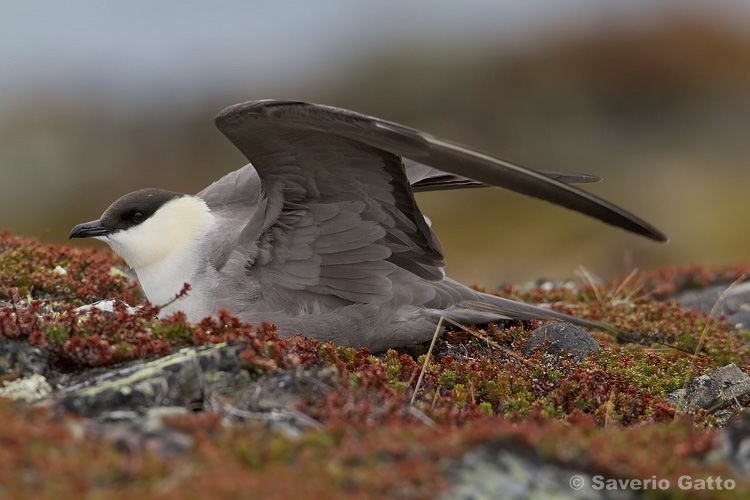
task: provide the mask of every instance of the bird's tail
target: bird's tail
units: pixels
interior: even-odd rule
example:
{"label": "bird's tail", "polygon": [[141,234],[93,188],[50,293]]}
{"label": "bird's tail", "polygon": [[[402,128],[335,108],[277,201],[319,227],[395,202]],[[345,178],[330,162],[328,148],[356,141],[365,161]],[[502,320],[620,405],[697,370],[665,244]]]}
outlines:
{"label": "bird's tail", "polygon": [[464,300],[459,305],[464,308],[486,314],[497,315],[499,319],[505,319],[528,320],[532,319],[568,322],[583,327],[598,329],[613,334],[620,342],[645,343],[654,343],[692,355],[695,353],[685,349],[665,343],[642,334],[627,331],[600,323],[572,316],[533,305],[487,294],[477,294],[475,299]]}
{"label": "bird's tail", "polygon": [[468,300],[462,301],[459,305],[465,308],[485,313],[496,314],[500,317],[507,319],[526,320],[536,319],[540,320],[563,321],[578,325],[583,327],[619,332],[618,330],[600,323],[579,318],[530,304],[482,293],[481,300]]}

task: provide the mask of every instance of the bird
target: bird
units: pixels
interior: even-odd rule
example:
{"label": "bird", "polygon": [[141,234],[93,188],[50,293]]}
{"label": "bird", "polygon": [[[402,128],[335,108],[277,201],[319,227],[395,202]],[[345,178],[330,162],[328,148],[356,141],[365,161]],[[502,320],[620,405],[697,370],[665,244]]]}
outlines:
{"label": "bird", "polygon": [[[415,201],[414,192],[488,186],[497,186],[557,204],[655,241],[666,242],[666,236],[644,220],[571,184],[598,181],[594,175],[535,171],[409,127],[337,107],[297,101],[267,99],[234,104],[215,117],[215,125],[251,162],[224,176],[195,195],[148,187],[125,195],[113,202],[97,220],[74,226],[69,238],[91,237],[105,242],[133,269],[149,302],[168,305],[160,310],[160,318],[181,310],[192,323],[226,310],[241,320],[253,324],[274,323],[281,338],[297,334],[376,352],[432,339],[441,315],[461,324],[485,324],[507,320],[540,320],[565,321],[588,328],[607,329],[602,324],[532,305],[476,291],[447,277],[441,243]],[[187,282],[191,289],[174,301]]]}

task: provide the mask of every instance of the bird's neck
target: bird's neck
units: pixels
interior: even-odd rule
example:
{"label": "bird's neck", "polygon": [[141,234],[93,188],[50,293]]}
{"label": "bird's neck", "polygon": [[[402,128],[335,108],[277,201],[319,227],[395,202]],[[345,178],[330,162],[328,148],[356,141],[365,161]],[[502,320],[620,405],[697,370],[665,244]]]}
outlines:
{"label": "bird's neck", "polygon": [[210,260],[207,251],[208,243],[215,237],[216,225],[215,217],[202,199],[192,196],[185,196],[166,203],[158,212],[138,226],[122,234],[114,234],[108,241],[112,247],[134,270],[149,301],[155,305],[163,305],[173,300],[187,283],[192,286],[186,298],[176,301],[169,310],[195,309],[193,316],[201,314],[206,307],[201,305],[200,286],[210,268]]}

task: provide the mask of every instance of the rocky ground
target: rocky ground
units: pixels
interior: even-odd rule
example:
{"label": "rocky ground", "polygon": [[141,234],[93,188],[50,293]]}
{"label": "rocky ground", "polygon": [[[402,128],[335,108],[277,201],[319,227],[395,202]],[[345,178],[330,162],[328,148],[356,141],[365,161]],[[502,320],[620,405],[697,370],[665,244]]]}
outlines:
{"label": "rocky ground", "polygon": [[[538,283],[527,287],[506,286],[495,292],[608,324],[630,335],[589,332],[566,324],[514,323],[446,332],[427,359],[428,344],[378,354],[347,349],[299,337],[279,340],[272,325],[246,325],[227,314],[190,325],[179,314],[160,321],[112,254],[41,243],[4,234],[0,238],[0,394],[0,495],[9,498],[105,497],[110,498],[385,498],[636,498],[640,497],[745,498],[750,494],[750,332],[750,288],[743,282],[746,266],[672,269],[631,275],[611,284]],[[122,299],[107,310],[79,307],[108,299]]]}

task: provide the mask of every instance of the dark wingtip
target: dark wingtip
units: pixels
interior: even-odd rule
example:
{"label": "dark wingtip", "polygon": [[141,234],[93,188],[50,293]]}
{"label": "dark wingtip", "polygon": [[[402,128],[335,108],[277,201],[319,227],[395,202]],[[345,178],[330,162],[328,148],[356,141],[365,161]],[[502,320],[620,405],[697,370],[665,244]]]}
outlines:
{"label": "dark wingtip", "polygon": [[623,228],[648,238],[654,241],[661,243],[666,243],[670,240],[665,234],[649,224],[641,220],[639,225],[635,228],[631,227],[626,227],[620,226]]}

